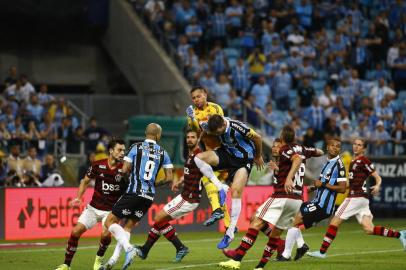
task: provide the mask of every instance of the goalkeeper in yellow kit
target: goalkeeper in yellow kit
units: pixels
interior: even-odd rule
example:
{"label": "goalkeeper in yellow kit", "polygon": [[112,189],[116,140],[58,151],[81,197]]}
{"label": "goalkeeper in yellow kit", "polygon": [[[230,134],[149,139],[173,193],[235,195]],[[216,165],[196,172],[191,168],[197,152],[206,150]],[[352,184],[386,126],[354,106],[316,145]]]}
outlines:
{"label": "goalkeeper in yellow kit", "polygon": [[[206,149],[204,150],[209,150],[214,149],[220,146],[220,142],[217,136],[205,134],[203,126],[207,125],[208,117],[214,114],[224,115],[222,108],[217,104],[207,101],[207,91],[204,87],[194,87],[190,90],[192,101],[194,105],[189,106],[186,111],[188,118],[188,124],[191,129],[197,131],[201,136],[201,141]],[[225,227],[228,227],[230,223],[230,217],[225,203],[222,207],[220,204],[218,189],[207,177],[203,177],[202,182],[206,190],[206,192],[211,204],[213,212],[210,218],[204,222],[204,225],[209,226],[213,224],[217,221],[224,218],[224,223]],[[215,173],[221,180],[224,179],[219,171]]]}

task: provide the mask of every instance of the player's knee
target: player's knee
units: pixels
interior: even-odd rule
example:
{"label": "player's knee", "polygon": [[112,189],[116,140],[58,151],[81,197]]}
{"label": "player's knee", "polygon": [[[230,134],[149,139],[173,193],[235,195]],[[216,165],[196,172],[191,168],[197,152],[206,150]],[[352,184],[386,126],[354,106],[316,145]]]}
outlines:
{"label": "player's knee", "polygon": [[71,235],[73,235],[75,237],[80,238],[82,234],[87,230],[82,228],[83,227],[75,226],[72,230]]}
{"label": "player's knee", "polygon": [[232,189],[232,198],[241,198],[242,196],[242,190],[238,189]]}

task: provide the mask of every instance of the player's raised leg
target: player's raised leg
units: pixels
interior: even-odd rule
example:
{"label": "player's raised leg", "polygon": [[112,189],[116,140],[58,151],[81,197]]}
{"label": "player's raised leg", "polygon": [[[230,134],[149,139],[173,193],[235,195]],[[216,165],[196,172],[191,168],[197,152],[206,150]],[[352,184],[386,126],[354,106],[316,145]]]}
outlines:
{"label": "player's raised leg", "polygon": [[[398,238],[401,242],[402,246],[406,251],[406,241],[404,237],[405,233],[405,231],[401,231],[393,230],[393,229],[382,226],[375,226],[372,221],[372,216],[366,215],[364,216],[363,216],[361,220],[361,224],[365,233],[370,235],[374,235],[392,238]],[[402,236],[403,233],[403,238]]]}
{"label": "player's raised leg", "polygon": [[231,204],[231,217],[230,224],[223,238],[217,247],[220,249],[223,249],[229,246],[230,242],[234,239],[234,234],[235,230],[241,210],[241,199],[243,190],[248,180],[248,173],[247,168],[243,167],[238,169],[234,176],[233,181],[231,188],[232,197]]}

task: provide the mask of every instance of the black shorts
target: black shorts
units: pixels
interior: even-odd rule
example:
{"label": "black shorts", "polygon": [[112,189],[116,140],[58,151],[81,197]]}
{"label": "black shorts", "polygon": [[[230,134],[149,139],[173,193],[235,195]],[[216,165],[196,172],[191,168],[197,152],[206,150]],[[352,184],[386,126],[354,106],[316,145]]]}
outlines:
{"label": "black shorts", "polygon": [[313,203],[307,202],[302,204],[300,208],[300,211],[303,218],[303,223],[306,229],[310,228],[311,227],[316,223],[329,217],[331,216],[327,214],[326,214],[324,210],[318,205]]}
{"label": "black shorts", "polygon": [[136,194],[131,194],[125,193],[127,194],[122,195],[118,201],[117,201],[113,207],[112,212],[114,215],[121,219],[125,218],[130,219],[128,218],[134,219],[138,221],[145,215],[152,204],[153,200],[140,196]]}
{"label": "black shorts", "polygon": [[253,164],[253,160],[251,159],[247,159],[237,158],[229,153],[223,146],[219,148],[214,151],[219,158],[219,164],[213,169],[217,171],[220,170],[227,170],[228,172],[228,176],[226,180],[227,183],[232,183],[233,181],[234,176],[238,169],[242,168],[246,168],[248,175],[250,174]]}

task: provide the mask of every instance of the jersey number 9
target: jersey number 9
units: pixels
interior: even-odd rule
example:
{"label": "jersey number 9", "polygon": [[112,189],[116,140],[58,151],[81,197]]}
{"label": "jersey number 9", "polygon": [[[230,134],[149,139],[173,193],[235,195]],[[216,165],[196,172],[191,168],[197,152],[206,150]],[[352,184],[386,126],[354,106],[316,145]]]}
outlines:
{"label": "jersey number 9", "polygon": [[154,170],[155,168],[155,162],[150,160],[148,160],[145,165],[144,174],[143,178],[148,181],[152,179]]}

